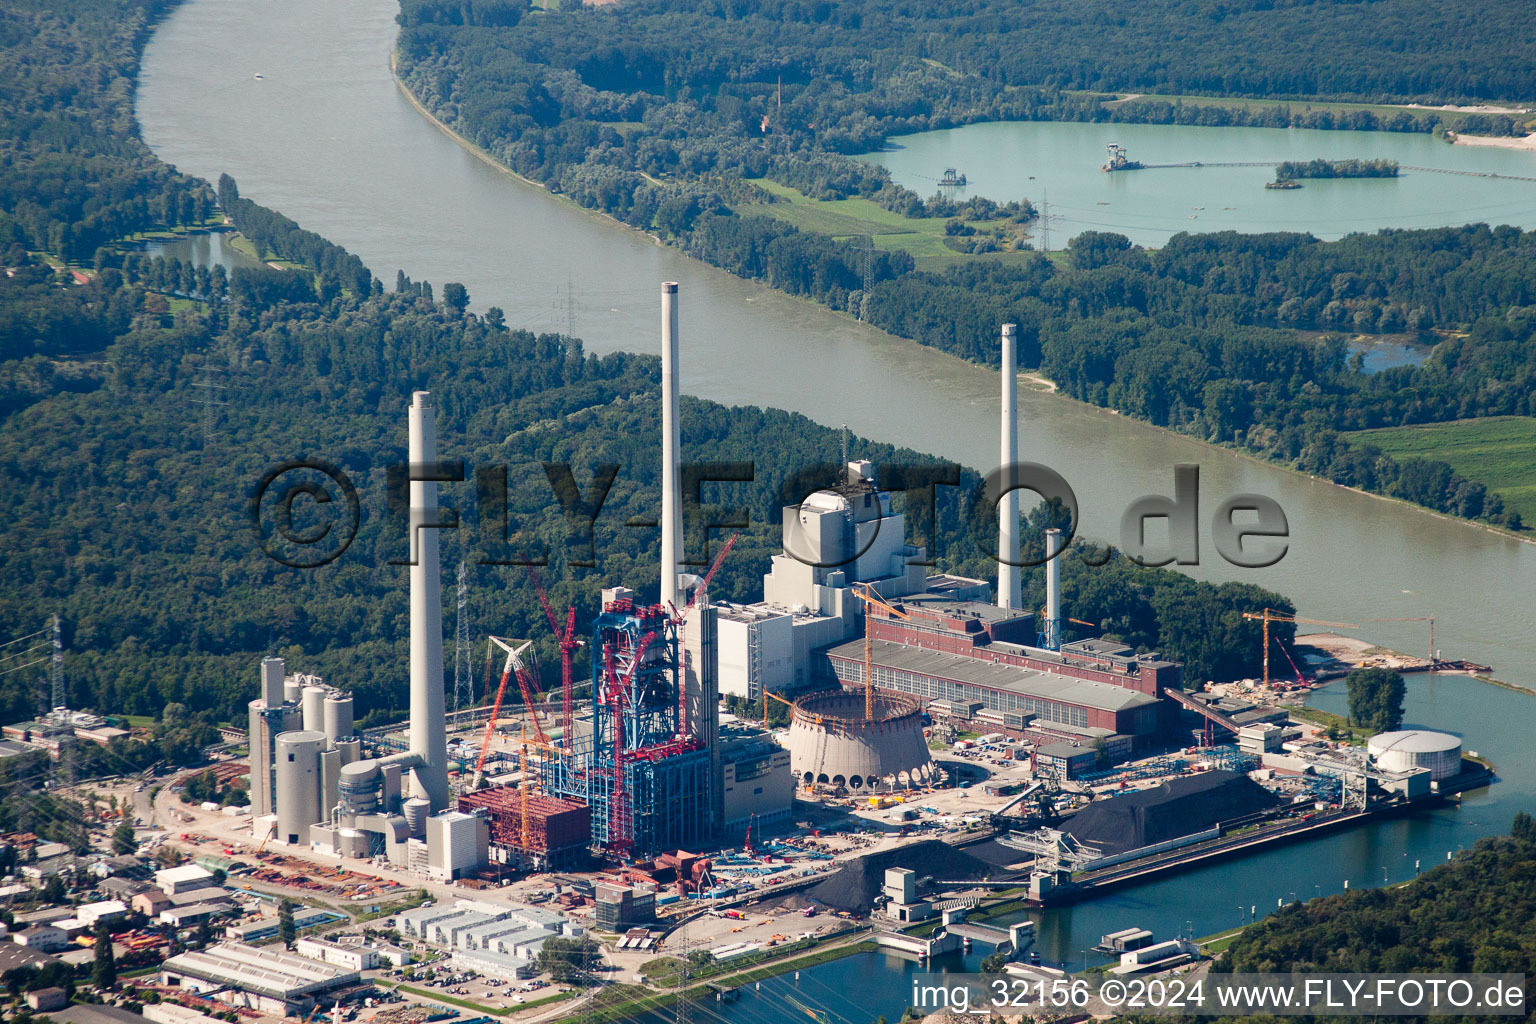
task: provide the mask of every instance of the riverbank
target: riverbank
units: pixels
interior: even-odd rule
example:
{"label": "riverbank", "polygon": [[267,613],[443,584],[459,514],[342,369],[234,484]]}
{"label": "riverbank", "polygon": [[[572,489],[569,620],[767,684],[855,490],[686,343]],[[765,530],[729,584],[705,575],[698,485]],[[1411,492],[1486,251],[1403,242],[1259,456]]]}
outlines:
{"label": "riverbank", "polygon": [[[586,213],[594,215],[609,224],[619,225],[641,234],[653,245],[660,244],[667,248],[678,249],[659,242],[655,235],[635,228],[614,216],[582,206],[569,197],[551,191],[543,185],[501,164],[488,152],[471,141],[442,119],[436,116],[414,92],[400,71],[403,62],[397,59],[390,62],[391,79],[400,95],[405,97],[412,111],[424,118],[463,151],[468,153],[485,166],[495,168],[499,174],[509,175],[520,182],[537,186],[546,195],[553,195],[564,200],[566,209],[579,209]],[[1405,505],[1458,522],[1467,523],[1526,543],[1536,543],[1533,539],[1488,523],[1465,519],[1446,513],[1439,513],[1430,508],[1405,501]],[[775,289],[781,295],[797,299],[813,308],[823,309],[850,320],[854,320],[844,309],[830,307],[805,295],[798,295],[789,290]],[[1227,447],[1261,464],[1282,466],[1293,471],[1302,472],[1283,462],[1270,461],[1261,453],[1252,453],[1234,448],[1229,445],[1212,445],[1216,447]],[[1211,444],[1199,435],[1170,430],[1174,436],[1191,439],[1201,443]],[[1338,486],[1347,486],[1337,483],[1329,478],[1307,473],[1302,475]],[[766,286],[764,280],[756,275],[739,279]],[[721,261],[709,260],[704,265],[722,270]],[[1401,500],[1373,492],[1361,491],[1358,493],[1370,493],[1374,497]],[[948,352],[950,346],[943,345],[929,345]],[[904,338],[909,344],[923,344],[911,338]],[[1107,410],[1100,406],[1096,406],[1102,411],[1116,414],[1116,410]],[[1154,425],[1141,418],[1138,423],[1145,425]],[[1029,383],[1032,388],[1035,384],[1032,379]],[[1158,430],[1168,430],[1160,426]]]}
{"label": "riverbank", "polygon": [[1448,130],[1445,135],[1454,145],[1495,148],[1536,153],[1536,134],[1518,137],[1465,135]]}

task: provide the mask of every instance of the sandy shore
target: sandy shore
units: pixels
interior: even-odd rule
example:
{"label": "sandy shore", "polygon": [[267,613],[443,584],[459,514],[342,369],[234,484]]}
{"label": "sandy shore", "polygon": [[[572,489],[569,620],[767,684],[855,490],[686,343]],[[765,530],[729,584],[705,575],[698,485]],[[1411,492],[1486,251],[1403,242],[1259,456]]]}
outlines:
{"label": "sandy shore", "polygon": [[1500,148],[1536,152],[1536,134],[1528,135],[1524,137],[1496,137],[1469,135],[1447,132],[1454,144],[1461,145]]}

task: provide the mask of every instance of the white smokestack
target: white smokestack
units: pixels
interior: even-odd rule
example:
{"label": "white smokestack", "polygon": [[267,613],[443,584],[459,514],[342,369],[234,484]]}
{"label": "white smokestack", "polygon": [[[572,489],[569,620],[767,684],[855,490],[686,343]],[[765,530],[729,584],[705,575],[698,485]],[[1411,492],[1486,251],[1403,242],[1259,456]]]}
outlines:
{"label": "white smokestack", "polygon": [[[998,607],[1018,610],[1022,604],[1022,571],[1018,564],[1020,560],[1019,519],[1019,495],[1017,490],[1010,490],[999,503],[999,569],[997,595]],[[1003,324],[1001,330],[1001,434],[1000,465],[1006,469],[1017,462],[1018,456],[1016,391],[1017,385],[1017,327],[1013,324]]]}
{"label": "white smokestack", "polygon": [[[410,485],[410,540],[413,557],[410,569],[410,707],[409,750],[426,762],[412,772],[411,795],[429,800],[434,813],[448,808],[447,764],[438,529],[420,526],[437,521],[437,483],[413,479]],[[409,414],[409,461],[416,476],[422,475],[423,465],[437,462],[434,405],[429,391],[415,392]]]}
{"label": "white smokestack", "polygon": [[1061,550],[1063,536],[1060,529],[1050,528],[1045,531],[1046,553],[1046,602],[1044,631],[1045,637],[1044,646],[1052,650],[1059,649],[1061,642],[1060,573],[1061,557],[1056,557]]}
{"label": "white smokestack", "polygon": [[662,395],[662,465],[661,572],[660,601],[663,607],[671,606],[681,610],[683,604],[678,584],[679,564],[682,554],[682,525],[679,514],[680,502],[680,475],[679,392],[678,369],[679,360],[677,282],[664,282],[662,286],[662,364],[661,373]]}

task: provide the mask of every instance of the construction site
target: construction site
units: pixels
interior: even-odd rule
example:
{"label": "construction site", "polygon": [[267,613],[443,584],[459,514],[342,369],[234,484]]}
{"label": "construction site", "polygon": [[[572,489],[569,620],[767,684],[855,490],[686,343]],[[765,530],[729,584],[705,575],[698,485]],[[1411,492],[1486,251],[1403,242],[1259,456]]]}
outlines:
{"label": "construction site", "polygon": [[[1191,688],[1178,662],[1105,639],[1065,640],[1060,571],[1063,533],[1046,530],[1045,605],[1037,611],[1022,607],[1018,487],[999,498],[997,582],[923,573],[924,548],[911,544],[872,463],[847,459],[841,478],[783,510],[783,543],[754,605],[710,601],[709,584],[736,542],[730,537],[702,576],[682,571],[681,559],[678,307],[676,285],[662,286],[662,424],[661,563],[655,601],[621,585],[603,589],[596,618],[579,629],[575,608],[556,611],[536,570],[528,574],[560,656],[560,688],[545,687],[526,638],[487,637],[502,674],[477,703],[456,678],[454,712],[446,709],[437,531],[412,530],[409,722],[364,732],[354,729],[350,695],[268,659],[250,715],[251,837],[259,852],[271,842],[293,857],[327,856],[463,885],[514,885],[535,877],[561,908],[613,927],[815,888],[844,867],[924,838],[993,843],[995,860],[1042,902],[1063,898],[1150,856],[1172,865],[1241,829],[1272,838],[1319,815],[1329,822],[1454,792],[1477,773],[1431,774],[1399,758],[1403,749],[1449,750],[1429,732],[1394,751],[1395,762],[1338,749],[1281,704],[1365,654],[1312,636],[1288,649],[1273,624],[1349,627],[1268,609],[1246,614],[1263,628],[1263,678]],[[999,463],[1017,461],[1017,329],[1004,324]],[[437,459],[433,400],[425,391],[413,396],[408,427],[412,464]],[[412,480],[412,523],[435,522],[436,484]],[[771,727],[769,708],[788,705],[788,728]],[[722,711],[726,695],[755,710],[751,717]],[[577,651],[590,667],[577,698]],[[1433,648],[1432,622],[1428,667],[1450,667]],[[1269,672],[1274,649],[1290,672]]]}

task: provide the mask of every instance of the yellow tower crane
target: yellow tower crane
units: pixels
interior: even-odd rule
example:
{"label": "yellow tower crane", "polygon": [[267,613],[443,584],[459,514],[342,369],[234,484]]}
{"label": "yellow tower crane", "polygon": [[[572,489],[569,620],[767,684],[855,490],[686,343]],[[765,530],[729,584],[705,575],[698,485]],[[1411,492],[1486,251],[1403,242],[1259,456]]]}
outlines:
{"label": "yellow tower crane", "polygon": [[1432,670],[1438,663],[1434,639],[1435,621],[1435,616],[1420,616],[1416,617],[1375,618],[1367,620],[1373,622],[1400,622],[1419,621],[1428,623],[1428,634],[1429,638],[1428,659],[1429,664]]}
{"label": "yellow tower crane", "polygon": [[1268,688],[1270,681],[1269,655],[1270,643],[1270,622],[1295,623],[1302,623],[1352,629],[1359,629],[1357,625],[1353,624],[1311,619],[1281,612],[1265,607],[1261,613],[1243,612],[1243,619],[1262,620],[1263,626],[1263,651],[1262,655],[1263,675],[1263,684]]}
{"label": "yellow tower crane", "polygon": [[878,595],[870,584],[861,582],[852,585],[855,592],[865,605],[864,644],[864,668],[865,712],[866,720],[873,720],[874,690],[872,667],[872,641],[869,625],[869,614],[871,605],[884,609],[888,614],[903,619],[910,619],[910,616],[889,604]]}

